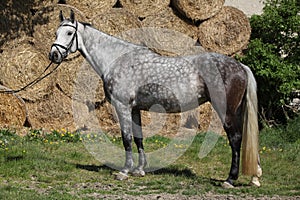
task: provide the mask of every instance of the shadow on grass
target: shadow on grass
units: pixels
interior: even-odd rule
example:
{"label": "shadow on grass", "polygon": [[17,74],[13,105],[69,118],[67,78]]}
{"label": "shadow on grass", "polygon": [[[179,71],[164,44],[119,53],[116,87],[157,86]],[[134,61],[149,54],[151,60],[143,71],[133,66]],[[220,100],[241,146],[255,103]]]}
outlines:
{"label": "shadow on grass", "polygon": [[[193,179],[197,180],[197,182],[205,184],[209,184],[215,187],[222,187],[223,183],[224,183],[225,179],[217,179],[208,177],[200,176],[196,174],[189,169],[178,169],[174,167],[166,167],[168,168],[164,168],[151,172],[151,174],[156,175],[170,175],[184,177],[189,179]],[[236,181],[234,185],[234,186],[238,188],[241,187],[241,188],[246,187],[251,187],[251,185],[249,184],[242,183],[238,181]]]}
{"label": "shadow on grass", "polygon": [[166,167],[168,168],[162,168],[158,170],[151,172],[150,173],[154,175],[158,175],[171,174],[175,176],[181,176],[189,178],[193,178],[196,177],[196,174],[194,173],[189,169],[179,169],[171,167]]}
{"label": "shadow on grass", "polygon": [[81,169],[93,172],[98,172],[104,170],[110,170],[112,169],[104,165],[99,165],[101,166],[95,165],[89,165],[75,164],[75,165],[77,169]]}
{"label": "shadow on grass", "polygon": [[14,161],[18,161],[24,159],[24,156],[6,156],[5,159],[6,162]]}

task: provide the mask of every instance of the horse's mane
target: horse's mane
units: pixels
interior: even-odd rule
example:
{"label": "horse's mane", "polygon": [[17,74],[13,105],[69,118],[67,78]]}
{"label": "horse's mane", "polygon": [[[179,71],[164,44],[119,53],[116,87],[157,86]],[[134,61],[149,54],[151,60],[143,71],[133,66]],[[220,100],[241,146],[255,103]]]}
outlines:
{"label": "horse's mane", "polygon": [[84,25],[84,26],[88,26],[92,27],[92,24],[86,22],[82,22],[80,21],[78,22]]}

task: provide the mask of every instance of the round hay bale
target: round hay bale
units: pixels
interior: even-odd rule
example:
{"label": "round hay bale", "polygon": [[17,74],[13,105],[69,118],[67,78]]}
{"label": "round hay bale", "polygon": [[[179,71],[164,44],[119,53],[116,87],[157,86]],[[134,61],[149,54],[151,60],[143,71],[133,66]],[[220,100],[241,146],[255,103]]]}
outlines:
{"label": "round hay bale", "polygon": [[190,23],[180,18],[176,15],[175,11],[170,8],[166,8],[160,12],[153,15],[149,16],[142,21],[142,26],[145,27],[156,27],[161,28],[174,30],[186,35],[196,40],[197,40],[197,27]]}
{"label": "round hay bale", "polygon": [[56,86],[67,96],[73,99],[82,103],[93,103],[103,101],[104,97],[103,85],[100,77],[82,56],[78,58],[64,61],[59,68],[57,72]]}
{"label": "round hay bale", "polygon": [[60,11],[63,11],[64,16],[68,18],[69,18],[71,8],[74,11],[76,20],[82,21],[86,21],[86,19],[81,11],[74,7],[67,5],[62,5],[58,4],[60,5],[54,5],[46,7],[41,7],[36,13],[33,18],[33,24],[35,24],[34,29],[33,38],[34,36],[34,43],[37,49],[41,51],[43,53],[47,55],[49,53],[51,46],[55,40],[55,34],[58,27],[60,23],[59,16]]}
{"label": "round hay bale", "polygon": [[169,6],[170,2],[170,0],[120,0],[120,3],[123,7],[131,12],[137,16],[141,18],[147,17],[147,16],[156,14],[157,13]]}
{"label": "round hay bale", "polygon": [[223,6],[225,0],[196,0],[198,1],[192,0],[172,0],[172,5],[181,13],[186,17],[194,21],[203,20],[207,19],[213,16],[218,13]]}
{"label": "round hay bale", "polygon": [[72,98],[74,91],[74,84],[76,84],[76,79],[77,73],[81,65],[84,61],[84,59],[81,55],[80,57],[73,59],[68,59],[63,62],[58,69],[57,72],[56,86],[67,96],[70,98]]}
{"label": "round hay bale", "polygon": [[[15,46],[8,47],[3,49],[2,57],[0,61],[0,82],[7,87],[14,89],[14,90],[19,89],[25,86],[34,80],[43,73],[49,62],[47,57],[32,46],[32,42],[30,38],[23,38],[23,40],[16,43],[15,42]],[[23,99],[30,101],[36,101],[42,98],[51,92],[54,85],[55,73],[54,73],[36,84],[18,93]]]}
{"label": "round hay bale", "polygon": [[177,135],[179,130],[179,126],[189,129],[193,131],[202,132],[207,131],[209,126],[210,126],[211,120],[213,113],[212,107],[210,103],[201,104],[198,108],[188,111],[189,112],[170,114],[154,113],[142,111],[142,124],[144,132],[145,137],[153,136],[155,134],[163,135],[168,137]]}
{"label": "round hay bale", "polygon": [[56,88],[54,88],[51,94],[48,95],[43,99],[34,103],[30,102],[27,102],[26,105],[28,112],[28,118],[33,129],[43,129],[47,130],[56,129],[61,129],[63,128],[72,131],[76,130],[74,122],[72,106],[72,99],[71,99],[62,93]]}
{"label": "round hay bale", "polygon": [[92,111],[91,112],[92,115],[96,116],[98,125],[99,125],[102,131],[109,133],[113,135],[117,135],[120,136],[120,128],[117,115],[116,115],[114,107],[109,103],[107,102],[103,104],[103,105],[96,109]]}
{"label": "round hay bale", "polygon": [[[0,127],[2,128],[21,127],[24,125],[27,115],[25,104],[21,97],[15,94],[1,93],[0,94]],[[0,85],[0,91],[3,90],[7,90],[9,89],[5,87]]]}
{"label": "round hay bale", "polygon": [[196,44],[197,38],[197,27],[184,21],[175,14],[171,8],[167,8],[157,14],[149,16],[142,21],[143,28],[144,33],[139,35],[144,38],[144,44],[158,53],[163,55],[174,56],[179,55],[183,55],[191,51],[190,49]]}
{"label": "round hay bale", "polygon": [[72,1],[66,1],[66,3],[71,5],[78,9],[83,13],[86,18],[91,19],[95,17],[95,15],[99,15],[100,13],[104,13],[108,10],[112,8],[117,2],[117,0],[74,0]]}
{"label": "round hay bale", "polygon": [[129,30],[132,29],[140,28],[141,27],[141,23],[137,17],[124,9],[120,8],[112,8],[105,13],[95,16],[92,21],[93,26],[99,30],[105,33],[116,36],[117,35],[121,33]]}
{"label": "round hay bale", "polygon": [[249,19],[247,17],[243,12],[233,7],[224,6],[222,10],[215,16],[204,22],[199,26],[199,30],[198,37],[199,35],[199,40],[202,46],[209,51],[212,51],[228,55],[231,55],[245,48],[246,48],[250,38],[251,30]]}

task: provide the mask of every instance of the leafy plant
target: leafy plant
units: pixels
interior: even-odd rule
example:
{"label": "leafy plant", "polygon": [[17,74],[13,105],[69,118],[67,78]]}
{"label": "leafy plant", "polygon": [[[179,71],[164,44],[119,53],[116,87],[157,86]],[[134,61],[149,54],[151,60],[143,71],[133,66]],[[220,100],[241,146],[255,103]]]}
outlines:
{"label": "leafy plant", "polygon": [[288,105],[290,101],[292,91],[300,89],[300,31],[300,3],[296,0],[267,0],[262,15],[255,15],[251,17],[250,21],[252,29],[251,39],[247,50],[246,50],[244,55],[238,58],[242,62],[249,66],[254,72],[258,85],[258,94],[260,111],[266,120],[274,120],[281,123],[286,121],[288,116],[285,105]]}

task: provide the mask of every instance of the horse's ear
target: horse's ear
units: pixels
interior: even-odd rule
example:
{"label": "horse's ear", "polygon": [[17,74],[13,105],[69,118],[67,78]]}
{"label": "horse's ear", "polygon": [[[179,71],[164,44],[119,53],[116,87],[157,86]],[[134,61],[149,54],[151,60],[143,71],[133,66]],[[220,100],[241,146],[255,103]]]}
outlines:
{"label": "horse's ear", "polygon": [[71,8],[70,19],[73,24],[75,20],[75,15],[73,10]]}
{"label": "horse's ear", "polygon": [[65,16],[64,18],[63,13],[64,12],[60,11],[59,18],[61,22],[65,20]]}

